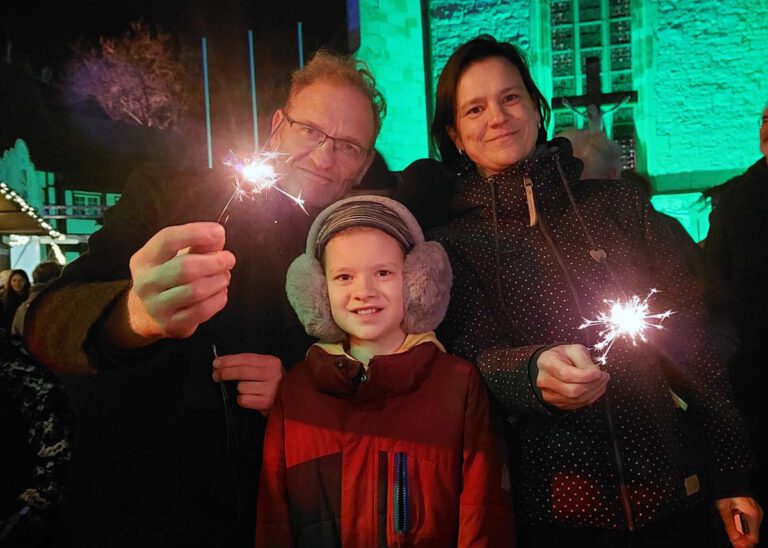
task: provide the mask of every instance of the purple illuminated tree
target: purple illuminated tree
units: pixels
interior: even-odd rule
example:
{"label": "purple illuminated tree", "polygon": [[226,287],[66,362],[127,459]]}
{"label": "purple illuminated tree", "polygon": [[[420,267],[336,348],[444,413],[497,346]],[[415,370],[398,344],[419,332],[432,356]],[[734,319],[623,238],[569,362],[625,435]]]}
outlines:
{"label": "purple illuminated tree", "polygon": [[70,91],[81,97],[93,96],[110,118],[155,128],[182,130],[197,98],[196,91],[199,86],[195,69],[196,64],[189,62],[195,55],[187,47],[174,43],[170,35],[160,31],[152,32],[148,24],[140,21],[130,23],[130,30],[120,37],[112,38],[101,37],[97,47],[90,46],[81,41],[72,46],[74,54],[67,70]]}

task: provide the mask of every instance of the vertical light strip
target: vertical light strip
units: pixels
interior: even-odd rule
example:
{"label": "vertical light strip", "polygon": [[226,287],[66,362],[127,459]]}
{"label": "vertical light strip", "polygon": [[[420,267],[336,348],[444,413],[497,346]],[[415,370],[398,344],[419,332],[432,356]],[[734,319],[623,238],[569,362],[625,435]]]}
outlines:
{"label": "vertical light strip", "polygon": [[253,37],[253,31],[249,30],[248,35],[250,70],[251,93],[251,97],[253,120],[254,142],[254,153],[258,153],[259,149],[259,142],[258,115],[256,94],[255,73],[255,63]]}
{"label": "vertical light strip", "polygon": [[207,145],[208,159],[208,168],[213,169],[212,148],[212,137],[211,130],[210,107],[209,84],[208,72],[207,53],[207,42],[205,36],[202,39],[202,57],[203,67],[204,89],[206,116]]}
{"label": "vertical light strip", "polygon": [[303,25],[301,21],[297,21],[297,32],[298,50],[299,64],[299,68],[303,68],[304,64],[303,45],[303,28],[302,30]]}

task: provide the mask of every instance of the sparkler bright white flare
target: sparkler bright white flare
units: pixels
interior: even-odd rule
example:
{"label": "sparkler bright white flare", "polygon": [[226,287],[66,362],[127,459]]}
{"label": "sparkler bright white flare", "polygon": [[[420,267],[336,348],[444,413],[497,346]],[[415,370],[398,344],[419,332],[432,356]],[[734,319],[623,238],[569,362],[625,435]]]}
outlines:
{"label": "sparkler bright white flare", "polygon": [[609,311],[601,313],[593,320],[586,319],[579,329],[595,326],[599,326],[603,328],[599,333],[599,339],[592,349],[602,354],[597,358],[598,363],[605,365],[607,361],[607,356],[615,341],[620,337],[632,342],[636,347],[638,341],[647,342],[646,329],[653,328],[659,330],[663,329],[662,322],[675,312],[669,310],[662,313],[649,313],[649,301],[654,294],[659,291],[652,289],[642,301],[639,296],[632,296],[627,302],[607,300],[602,301],[610,307]]}
{"label": "sparkler bright white flare", "polygon": [[276,185],[283,175],[275,171],[274,163],[281,153],[268,151],[258,153],[248,160],[244,160],[231,151],[223,163],[234,170],[235,190],[227,202],[218,218],[217,223],[221,221],[231,202],[236,196],[241,199],[245,196],[252,198],[257,194],[269,189],[273,189],[281,193],[293,201],[307,214],[301,194],[293,196]]}

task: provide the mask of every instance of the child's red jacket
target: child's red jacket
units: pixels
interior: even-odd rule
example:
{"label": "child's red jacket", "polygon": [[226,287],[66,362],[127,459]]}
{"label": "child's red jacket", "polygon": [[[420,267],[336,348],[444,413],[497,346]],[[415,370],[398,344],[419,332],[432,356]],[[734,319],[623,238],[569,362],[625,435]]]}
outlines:
{"label": "child's red jacket", "polygon": [[442,353],[432,335],[409,336],[412,347],[405,352],[372,358],[367,371],[337,346],[336,354],[328,352],[330,345],[313,345],[306,358],[283,379],[275,404],[269,415],[259,493],[256,546],[335,546],[358,547],[389,546],[513,546],[513,530],[508,473],[501,429],[490,420],[487,391],[477,371],[469,362]]}

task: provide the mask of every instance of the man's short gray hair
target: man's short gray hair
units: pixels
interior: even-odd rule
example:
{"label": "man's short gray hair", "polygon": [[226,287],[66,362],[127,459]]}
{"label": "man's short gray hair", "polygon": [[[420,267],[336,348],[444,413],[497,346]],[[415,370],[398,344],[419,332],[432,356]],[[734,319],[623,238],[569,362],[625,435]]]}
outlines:
{"label": "man's short gray hair", "polygon": [[288,109],[297,94],[310,85],[319,81],[327,81],[349,85],[361,91],[368,99],[370,103],[375,127],[374,137],[379,135],[383,119],[386,113],[386,103],[383,96],[376,86],[375,78],[366,63],[351,56],[342,55],[326,50],[319,50],[305,66],[293,73],[286,108]]}

